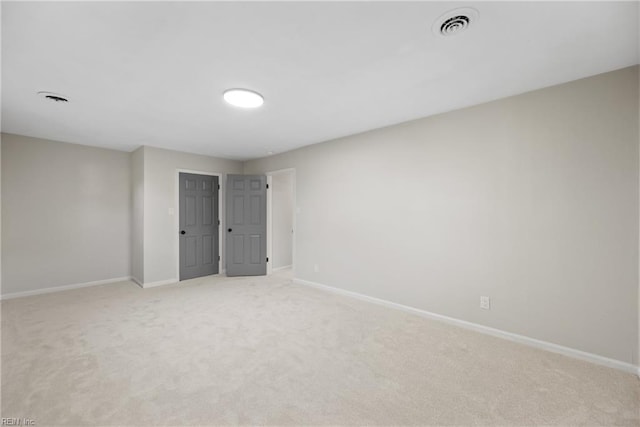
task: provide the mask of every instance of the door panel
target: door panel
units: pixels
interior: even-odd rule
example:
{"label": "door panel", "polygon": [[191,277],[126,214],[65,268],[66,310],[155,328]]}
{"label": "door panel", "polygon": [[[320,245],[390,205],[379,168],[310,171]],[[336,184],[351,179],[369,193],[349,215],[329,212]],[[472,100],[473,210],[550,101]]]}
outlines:
{"label": "door panel", "polygon": [[255,275],[266,275],[266,175],[228,175],[227,180],[227,193],[226,197],[227,203],[227,276]]}
{"label": "door panel", "polygon": [[232,241],[233,263],[238,264],[244,264],[244,235],[234,235],[231,237]]}
{"label": "door panel", "polygon": [[213,251],[214,242],[213,235],[205,235],[202,237],[203,247],[203,264],[207,265],[214,263],[214,249]]}
{"label": "door panel", "polygon": [[186,251],[185,258],[185,267],[193,267],[197,265],[197,236],[185,236],[185,247]]}
{"label": "door panel", "polygon": [[179,173],[179,217],[180,227],[179,232],[180,248],[180,280],[182,280],[219,273],[219,234],[218,177],[185,173]]}
{"label": "door panel", "polygon": [[214,204],[211,196],[203,196],[203,218],[202,225],[209,226],[213,225],[213,210]]}
{"label": "door panel", "polygon": [[242,225],[244,222],[244,209],[245,197],[242,195],[233,195],[233,210],[232,217],[233,221],[232,221],[234,225]]}
{"label": "door panel", "polygon": [[196,195],[187,195],[185,198],[185,226],[196,226]]}
{"label": "door panel", "polygon": [[249,235],[250,247],[250,264],[257,264],[263,261],[261,259],[261,255],[260,246],[262,241],[260,235]]}

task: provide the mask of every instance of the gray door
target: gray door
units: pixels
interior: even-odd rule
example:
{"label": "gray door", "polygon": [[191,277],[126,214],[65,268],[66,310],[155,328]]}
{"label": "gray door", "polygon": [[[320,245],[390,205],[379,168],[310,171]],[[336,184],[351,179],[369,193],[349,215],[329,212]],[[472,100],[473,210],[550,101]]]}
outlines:
{"label": "gray door", "polygon": [[228,175],[226,187],[226,273],[229,276],[266,275],[266,175]]}
{"label": "gray door", "polygon": [[219,273],[219,232],[218,177],[186,173],[179,173],[179,222],[180,280],[215,274]]}

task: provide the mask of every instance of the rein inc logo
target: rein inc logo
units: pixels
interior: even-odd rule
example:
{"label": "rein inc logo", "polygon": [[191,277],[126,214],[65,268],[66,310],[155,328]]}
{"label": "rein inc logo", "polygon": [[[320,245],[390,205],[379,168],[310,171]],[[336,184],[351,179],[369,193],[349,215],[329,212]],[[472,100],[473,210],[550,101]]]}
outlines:
{"label": "rein inc logo", "polygon": [[5,426],[35,426],[36,424],[35,420],[28,418],[14,418],[2,417],[4,418],[0,418],[0,425]]}

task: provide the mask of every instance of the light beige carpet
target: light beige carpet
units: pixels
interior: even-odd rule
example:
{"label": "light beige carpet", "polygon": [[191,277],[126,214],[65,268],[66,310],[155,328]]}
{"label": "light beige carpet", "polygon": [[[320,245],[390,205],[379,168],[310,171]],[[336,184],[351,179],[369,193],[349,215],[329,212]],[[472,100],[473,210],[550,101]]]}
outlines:
{"label": "light beige carpet", "polygon": [[640,425],[640,382],[635,376],[447,325],[403,312],[293,284],[286,273],[264,278],[200,278],[178,285],[143,290],[128,282],[38,296],[2,301],[2,417],[29,417],[39,425],[322,425]]}

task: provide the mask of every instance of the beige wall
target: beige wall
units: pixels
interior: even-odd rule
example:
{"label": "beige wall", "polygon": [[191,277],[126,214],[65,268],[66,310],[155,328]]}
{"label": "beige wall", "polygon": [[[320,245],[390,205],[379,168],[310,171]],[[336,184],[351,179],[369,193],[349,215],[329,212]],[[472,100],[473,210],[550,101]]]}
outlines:
{"label": "beige wall", "polygon": [[[241,173],[241,162],[147,147],[142,147],[130,153],[19,136],[3,134],[2,155],[2,225],[5,231],[2,235],[2,260],[6,268],[2,272],[2,295],[47,288],[132,276],[141,284],[177,280],[177,201],[176,174],[178,169],[222,174],[221,181],[223,202],[226,173]],[[221,205],[221,220],[224,221],[224,209]],[[224,250],[221,265],[224,270]]]}
{"label": "beige wall", "polygon": [[[348,290],[627,362],[638,364],[638,261],[639,218],[638,69],[634,67],[436,116],[333,141],[246,163],[244,173],[257,173],[287,168],[296,168],[296,277]],[[492,310],[479,309],[479,296],[491,296]]]}
{"label": "beige wall", "polygon": [[293,217],[293,173],[279,173],[273,175],[271,188],[272,196],[272,233],[271,240],[272,244],[271,259],[273,269],[292,265]]}
{"label": "beige wall", "polygon": [[2,178],[2,137],[0,133],[0,296],[2,293],[2,237],[2,208],[2,184],[1,186]]}
{"label": "beige wall", "polygon": [[[218,173],[222,174],[221,181],[221,194],[223,203],[220,209],[221,220],[224,225],[224,190],[227,173],[242,173],[242,162],[148,147],[144,147],[144,284],[176,280],[178,276],[177,260],[178,255],[177,192],[177,170],[182,169],[199,172]],[[221,268],[224,268],[224,234],[220,233],[223,244]]]}
{"label": "beige wall", "polygon": [[[637,364],[640,351],[640,224],[639,75],[634,67],[502,100],[333,141],[246,163],[244,173],[260,173],[287,168],[297,169],[297,277]],[[226,174],[243,172],[240,162],[146,147],[130,153],[3,134],[0,167],[1,189],[2,295],[132,275],[145,284],[177,279],[176,169]],[[479,309],[479,295],[492,297],[492,311]]]}
{"label": "beige wall", "polygon": [[131,212],[130,153],[7,134],[2,134],[2,295],[129,276],[131,272],[130,229]]}
{"label": "beige wall", "polygon": [[[636,361],[638,366],[638,374],[640,377],[640,247],[639,247],[638,278],[638,308],[637,312],[638,320],[638,348]],[[640,72],[638,75],[639,82],[638,83],[638,102],[640,105]],[[638,7],[638,22],[640,22],[640,7]],[[640,46],[640,31],[638,31],[638,46]],[[640,127],[640,107],[638,113],[638,122]],[[639,140],[638,138],[639,151],[640,153],[640,130],[639,132]],[[640,246],[640,236],[639,238],[639,246]],[[640,173],[638,178],[640,181]],[[640,221],[640,214],[639,216],[639,223]],[[640,231],[640,224],[639,226],[639,233]]]}
{"label": "beige wall", "polygon": [[144,155],[145,147],[141,147],[131,153],[131,184],[132,206],[131,242],[132,248],[132,277],[139,283],[144,283]]}

